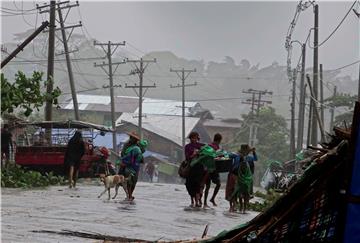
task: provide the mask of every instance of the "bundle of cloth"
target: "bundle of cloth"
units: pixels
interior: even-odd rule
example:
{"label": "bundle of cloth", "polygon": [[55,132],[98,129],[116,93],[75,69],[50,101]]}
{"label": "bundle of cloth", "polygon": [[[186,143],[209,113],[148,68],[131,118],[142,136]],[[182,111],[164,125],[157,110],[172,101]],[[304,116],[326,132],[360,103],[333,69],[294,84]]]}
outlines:
{"label": "bundle of cloth", "polygon": [[216,167],[215,166],[215,158],[217,157],[217,153],[216,152],[212,147],[208,145],[205,145],[200,148],[198,157],[192,160],[190,166],[192,167],[196,165],[198,163],[202,163],[207,169],[210,173],[214,171],[215,171]]}

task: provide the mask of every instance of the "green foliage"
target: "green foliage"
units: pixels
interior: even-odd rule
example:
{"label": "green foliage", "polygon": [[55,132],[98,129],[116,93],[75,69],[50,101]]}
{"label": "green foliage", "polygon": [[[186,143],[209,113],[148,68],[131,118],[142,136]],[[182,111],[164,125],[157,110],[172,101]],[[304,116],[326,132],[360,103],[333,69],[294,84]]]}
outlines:
{"label": "green foliage", "polygon": [[345,94],[341,93],[334,96],[330,97],[324,100],[324,102],[328,105],[332,107],[347,107],[348,109],[352,109],[354,106],[356,99],[357,101],[357,97],[356,95],[352,96],[349,94]]}
{"label": "green foliage", "polygon": [[50,101],[57,106],[58,102],[57,99],[61,93],[60,89],[57,87],[53,90],[51,94],[47,94],[42,87],[42,83],[46,86],[48,82],[43,82],[42,79],[43,73],[35,71],[34,72],[31,78],[27,78],[23,72],[19,71],[15,76],[15,80],[14,83],[11,83],[5,78],[3,72],[1,75],[1,113],[7,112],[8,113],[13,113],[16,108],[23,110],[25,116],[28,117],[33,111],[35,109],[39,111],[39,109],[46,101]]}
{"label": "green foliage", "polygon": [[[254,179],[255,185],[259,183],[259,178],[261,178],[267,167],[266,161],[272,160],[285,161],[289,156],[289,145],[287,144],[287,140],[289,132],[287,128],[287,123],[284,117],[276,114],[275,109],[271,107],[267,107],[265,108],[261,108],[257,119],[258,127],[257,136],[258,142],[255,147],[259,160],[256,164]],[[244,125],[237,134],[237,136],[233,143],[228,145],[231,151],[238,151],[241,144],[247,144],[249,137],[249,125],[251,122],[251,113],[247,115],[243,115]]]}
{"label": "green foliage", "polygon": [[330,97],[324,100],[325,104],[331,107],[337,108],[342,107],[347,108],[349,111],[346,112],[336,116],[335,118],[334,125],[337,126],[343,126],[345,121],[347,125],[351,125],[353,116],[353,108],[354,108],[357,97],[356,95],[352,96],[349,94],[345,94],[341,93],[334,96]]}
{"label": "green foliage", "polygon": [[351,111],[349,112],[343,113],[339,115],[338,114],[335,118],[334,125],[337,126],[341,127],[344,126],[344,122],[345,122],[347,127],[351,126],[353,117],[353,111]]}
{"label": "green foliage", "polygon": [[[288,133],[287,124],[285,118],[275,113],[275,108],[270,107],[260,109],[259,114],[257,121],[258,125],[257,137],[258,141],[256,148],[257,153],[261,156],[261,160],[266,161],[271,159],[283,161],[284,159],[288,157],[288,146],[286,143],[289,131]],[[237,137],[231,147],[233,151],[239,150],[241,144],[248,143],[249,133],[248,127],[251,121],[251,117],[250,113],[247,115],[243,115],[243,119],[245,124],[244,128],[241,128],[239,134],[238,132]]]}
{"label": "green foliage", "polygon": [[280,197],[283,194],[278,193],[271,189],[267,192],[267,194],[262,193],[258,191],[254,193],[254,196],[259,197],[263,199],[263,202],[256,201],[254,202],[250,202],[249,205],[249,209],[253,211],[263,212],[273,205]]}
{"label": "green foliage", "polygon": [[1,187],[8,187],[17,188],[19,187],[24,188],[41,187],[45,187],[51,185],[61,185],[65,184],[64,177],[56,176],[51,172],[44,175],[36,171],[27,171],[23,169],[17,165],[9,165],[9,167],[1,171]]}

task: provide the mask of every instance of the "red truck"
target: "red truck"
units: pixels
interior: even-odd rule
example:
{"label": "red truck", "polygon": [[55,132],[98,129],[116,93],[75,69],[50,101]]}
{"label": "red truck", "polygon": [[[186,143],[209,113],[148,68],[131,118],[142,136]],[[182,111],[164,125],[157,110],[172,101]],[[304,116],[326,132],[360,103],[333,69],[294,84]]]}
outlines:
{"label": "red truck", "polygon": [[[17,144],[15,148],[15,162],[25,168],[42,172],[48,172],[52,171],[56,174],[60,175],[64,175],[64,158],[67,145],[68,142],[76,130],[81,130],[85,142],[86,150],[85,155],[82,157],[79,172],[79,176],[85,177],[90,176],[94,176],[98,167],[99,163],[103,163],[104,158],[108,157],[108,153],[106,156],[106,148],[94,149],[93,141],[98,134],[103,135],[107,132],[112,132],[112,129],[100,125],[74,120],[70,120],[66,121],[49,121],[26,123],[19,123],[18,126],[22,128],[23,132],[22,135],[17,137]],[[48,132],[51,131],[51,142],[46,139]]]}

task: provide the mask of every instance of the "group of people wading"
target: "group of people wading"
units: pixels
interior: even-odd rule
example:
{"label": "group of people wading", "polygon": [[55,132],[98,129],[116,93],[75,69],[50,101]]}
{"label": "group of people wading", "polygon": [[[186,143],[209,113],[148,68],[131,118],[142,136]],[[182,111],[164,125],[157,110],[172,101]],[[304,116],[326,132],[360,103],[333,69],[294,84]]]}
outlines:
{"label": "group of people wading", "polygon": [[[200,142],[200,135],[196,132],[191,132],[188,137],[191,141],[185,147],[185,156],[186,162],[190,164],[185,184],[191,199],[191,203],[190,207],[208,207],[207,199],[211,183],[212,181],[215,185],[215,189],[209,201],[215,206],[217,206],[215,199],[221,185],[219,173],[216,169],[215,164],[215,157],[220,157],[224,154],[218,153],[213,156],[203,157],[202,162],[198,162],[203,153],[202,151],[210,147],[215,151],[219,151],[222,138],[221,134],[218,133],[214,135],[213,142],[207,145]],[[249,200],[253,195],[253,185],[254,161],[257,161],[257,157],[255,149],[246,144],[242,144],[238,153],[230,153],[228,158],[232,160],[232,165],[228,173],[225,195],[226,200],[229,201],[230,208],[229,211],[234,213],[237,209],[238,204],[240,212],[245,213]],[[202,197],[204,193],[204,199],[202,204]]]}
{"label": "group of people wading", "polygon": [[[188,137],[191,141],[185,147],[185,157],[186,161],[189,165],[185,185],[191,200],[191,207],[208,207],[207,201],[211,182],[215,184],[214,192],[209,200],[213,206],[217,206],[215,199],[221,186],[220,176],[215,165],[215,157],[219,157],[224,156],[220,149],[220,144],[222,140],[222,136],[218,133],[214,135],[213,143],[207,144],[200,143],[200,138],[199,133],[195,132],[191,132]],[[253,185],[254,163],[257,159],[255,149],[246,144],[242,144],[238,153],[231,153],[227,156],[233,161],[227,177],[225,197],[229,202],[230,207],[229,211],[233,212],[237,210],[237,205],[239,205],[239,211],[245,213],[249,200],[253,193]],[[130,201],[134,199],[133,194],[138,178],[141,163],[145,163],[143,155],[148,144],[147,140],[141,140],[138,135],[133,132],[128,134],[130,138],[121,151],[118,174],[128,178],[127,187]],[[84,155],[85,150],[81,132],[77,131],[69,141],[65,157],[65,163],[68,167],[69,179],[69,187],[75,187],[81,157]],[[204,197],[202,201],[203,193]]]}

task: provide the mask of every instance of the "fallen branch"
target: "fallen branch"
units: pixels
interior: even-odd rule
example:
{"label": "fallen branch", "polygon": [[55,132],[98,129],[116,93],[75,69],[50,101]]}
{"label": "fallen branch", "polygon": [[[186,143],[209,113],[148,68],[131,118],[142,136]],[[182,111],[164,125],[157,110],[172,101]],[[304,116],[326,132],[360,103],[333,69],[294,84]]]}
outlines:
{"label": "fallen branch", "polygon": [[324,153],[326,153],[330,150],[328,149],[315,147],[310,145],[308,145],[308,149],[309,148],[313,150],[317,150],[320,151]]}
{"label": "fallen branch", "polygon": [[34,230],[30,232],[39,233],[57,234],[61,235],[72,236],[84,238],[94,239],[107,241],[126,242],[152,242],[150,241],[143,240],[137,239],[129,239],[129,238],[113,236],[100,234],[94,233],[96,234],[90,233],[81,232],[66,230],[59,231],[39,230]]}

